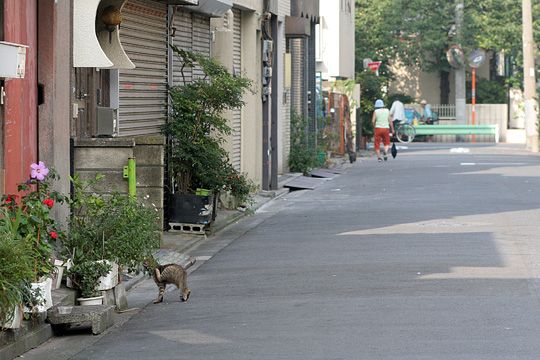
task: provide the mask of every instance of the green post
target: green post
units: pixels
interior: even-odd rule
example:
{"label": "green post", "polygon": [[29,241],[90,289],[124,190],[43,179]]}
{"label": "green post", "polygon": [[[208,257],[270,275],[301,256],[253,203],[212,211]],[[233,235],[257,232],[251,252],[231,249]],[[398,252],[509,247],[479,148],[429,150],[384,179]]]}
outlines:
{"label": "green post", "polygon": [[136,198],[136,163],[135,158],[129,158],[128,161],[128,166],[124,168],[124,178],[127,178],[128,184],[128,192],[130,197]]}

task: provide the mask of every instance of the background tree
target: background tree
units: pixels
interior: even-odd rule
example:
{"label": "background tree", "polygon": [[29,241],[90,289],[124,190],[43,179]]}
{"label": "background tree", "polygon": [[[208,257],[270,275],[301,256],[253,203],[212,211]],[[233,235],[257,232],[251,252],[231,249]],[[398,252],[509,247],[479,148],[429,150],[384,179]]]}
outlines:
{"label": "background tree", "polygon": [[[460,38],[456,36],[455,21],[455,0],[356,0],[356,56],[357,72],[362,71],[363,59],[368,58],[384,62],[380,74],[390,80],[392,76],[387,65],[397,60],[406,66],[429,72],[438,72],[440,79],[441,103],[448,103],[450,66],[446,58],[446,52],[450,45],[460,44],[466,53],[478,47],[513,54],[515,59],[520,59],[521,49],[521,2],[513,0],[465,0],[464,19]],[[540,42],[540,2],[534,5],[535,37]],[[514,64],[518,67],[522,64],[520,60]],[[516,75],[520,72],[517,68]]]}

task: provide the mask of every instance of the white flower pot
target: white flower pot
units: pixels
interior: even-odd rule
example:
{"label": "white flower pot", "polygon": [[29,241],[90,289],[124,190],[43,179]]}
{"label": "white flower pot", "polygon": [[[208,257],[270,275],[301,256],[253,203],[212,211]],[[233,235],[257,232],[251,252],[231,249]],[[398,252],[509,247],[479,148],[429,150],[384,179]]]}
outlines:
{"label": "white flower pot", "polygon": [[20,328],[22,323],[23,317],[22,305],[19,305],[14,307],[13,311],[13,315],[12,320],[1,325],[2,328],[7,329],[16,329]]}
{"label": "white flower pot", "polygon": [[98,290],[103,291],[113,289],[118,283],[118,275],[119,267],[117,263],[106,260],[98,261],[99,262],[105,262],[111,264],[112,267],[110,272],[106,275],[100,278],[99,281]]}
{"label": "white flower pot", "polygon": [[[36,311],[41,313],[46,311],[53,306],[51,290],[52,290],[52,278],[44,278],[41,282],[31,283],[31,289],[35,291],[35,290],[39,289],[39,297],[41,298],[40,305],[37,306],[35,310]],[[32,312],[32,309],[25,307],[24,312]]]}
{"label": "white flower pot", "polygon": [[102,305],[103,303],[103,296],[97,296],[99,297],[85,298],[78,298],[77,301],[78,301],[80,305],[84,306],[85,305]]}
{"label": "white flower pot", "polygon": [[54,264],[55,266],[55,271],[53,277],[53,284],[52,290],[58,289],[61,287],[61,283],[64,272],[65,266],[66,268],[66,264],[64,261],[60,260],[55,260]]}
{"label": "white flower pot", "polygon": [[[67,275],[66,282],[66,287],[70,288],[74,288],[74,285],[70,277],[68,276]],[[73,265],[72,259],[68,259],[65,264],[66,270],[69,270]]]}

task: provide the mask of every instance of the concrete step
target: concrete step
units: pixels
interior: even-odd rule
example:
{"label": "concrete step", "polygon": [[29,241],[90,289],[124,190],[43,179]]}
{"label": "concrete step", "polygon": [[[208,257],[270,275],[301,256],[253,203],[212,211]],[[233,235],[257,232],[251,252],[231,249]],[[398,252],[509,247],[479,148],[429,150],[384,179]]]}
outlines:
{"label": "concrete step", "polygon": [[113,317],[114,311],[114,306],[104,305],[86,305],[84,306],[55,306],[47,311],[48,320],[53,327],[55,333],[64,331],[67,328],[72,325],[79,324],[91,324],[92,328],[92,333],[96,335],[101,333],[113,325],[114,321]]}

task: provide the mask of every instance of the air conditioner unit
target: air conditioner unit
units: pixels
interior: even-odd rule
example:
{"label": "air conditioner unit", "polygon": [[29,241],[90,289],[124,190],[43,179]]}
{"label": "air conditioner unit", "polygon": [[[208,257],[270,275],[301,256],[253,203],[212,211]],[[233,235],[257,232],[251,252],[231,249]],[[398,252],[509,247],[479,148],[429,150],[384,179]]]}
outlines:
{"label": "air conditioner unit", "polygon": [[113,137],[117,135],[117,109],[105,107],[97,107],[97,116],[96,137]]}

